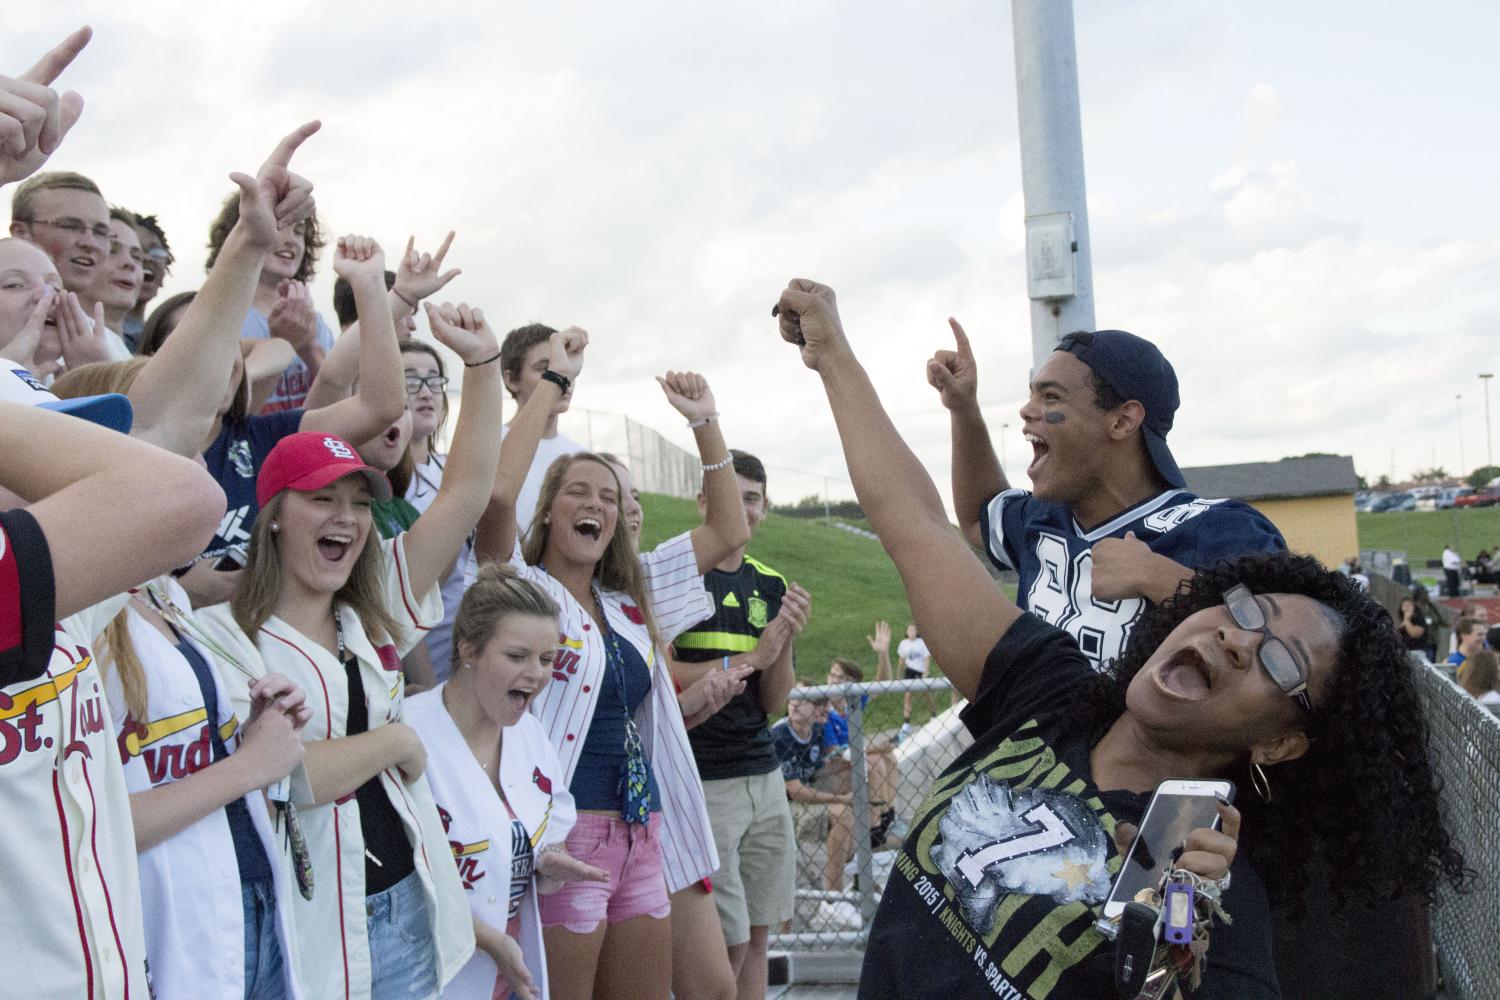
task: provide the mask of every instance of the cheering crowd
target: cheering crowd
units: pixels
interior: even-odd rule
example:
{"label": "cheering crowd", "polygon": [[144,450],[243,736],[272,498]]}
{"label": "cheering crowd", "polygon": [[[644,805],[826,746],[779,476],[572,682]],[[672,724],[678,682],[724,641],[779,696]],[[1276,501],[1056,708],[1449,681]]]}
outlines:
{"label": "cheering crowd", "polygon": [[[21,955],[4,989],[28,997],[764,997],[768,935],[793,915],[795,804],[828,809],[828,889],[836,890],[858,826],[883,843],[895,819],[891,747],[870,746],[871,815],[853,817],[847,773],[823,760],[840,738],[827,704],[789,703],[795,641],[812,612],[807,591],[745,552],[768,504],[762,463],[729,447],[710,386],[698,373],[669,371],[657,379],[666,401],[692,429],[702,466],[701,525],[641,553],[641,509],[628,466],[557,431],[591,348],[588,332],[529,324],[498,337],[481,308],[432,301],[459,271],[446,267],[453,233],[429,254],[409,240],[391,269],[377,240],[325,234],[295,156],[319,123],[290,132],[254,173],[241,173],[213,223],[203,286],[148,308],[175,256],[154,218],[110,205],[95,179],[41,168],[82,114],[82,98],[51,86],[91,37],[81,29],[19,78],[0,78],[0,179],[11,199],[10,238],[0,241],[0,772],[5,794],[1,923]],[[1152,789],[1165,778],[1229,777],[1249,792],[1212,827],[1192,831],[1175,861],[1236,919],[1214,929],[1200,996],[1276,996],[1269,913],[1295,903],[1310,865],[1342,865],[1341,896],[1427,895],[1465,870],[1440,821],[1418,705],[1391,619],[1344,577],[1287,552],[1273,525],[1247,506],[1188,495],[1166,442],[1178,401],[1175,373],[1151,343],[1115,330],[1069,336],[1034,376],[1022,418],[1034,452],[1029,493],[1005,482],[979,411],[977,370],[962,327],[926,372],[953,420],[954,500],[967,539],[1022,582],[1014,604],[951,525],[931,481],[886,415],[843,330],[831,289],[798,278],[777,299],[780,334],[823,381],[860,502],[902,577],[917,620],[899,651],[910,676],[937,662],[962,696],[974,745],[947,770],[911,821],[870,935],[861,996],[1108,996],[1110,947],[1093,922]],[[338,336],[319,316],[305,288],[323,252],[337,275]],[[439,451],[453,377],[463,400],[447,453]],[[871,643],[888,671],[888,626]],[[836,660],[834,679],[858,679],[858,665]]]}

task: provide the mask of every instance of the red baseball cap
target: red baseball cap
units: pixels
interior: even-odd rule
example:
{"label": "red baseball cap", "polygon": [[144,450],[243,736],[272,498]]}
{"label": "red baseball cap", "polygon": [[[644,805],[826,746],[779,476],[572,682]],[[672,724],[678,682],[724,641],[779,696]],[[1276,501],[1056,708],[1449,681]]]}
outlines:
{"label": "red baseball cap", "polygon": [[361,474],[366,480],[374,498],[387,501],[392,495],[391,486],[383,473],[364,463],[353,446],[337,436],[315,432],[298,432],[285,437],[274,446],[262,465],[256,480],[256,495],[259,506],[265,506],[272,497],[286,489],[302,492],[317,491],[348,475]]}

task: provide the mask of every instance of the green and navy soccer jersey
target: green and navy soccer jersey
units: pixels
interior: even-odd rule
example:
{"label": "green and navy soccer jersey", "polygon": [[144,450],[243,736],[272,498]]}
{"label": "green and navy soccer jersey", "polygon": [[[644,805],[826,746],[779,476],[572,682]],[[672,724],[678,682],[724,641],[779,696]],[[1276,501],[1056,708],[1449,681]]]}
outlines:
{"label": "green and navy soccer jersey", "polygon": [[1019,573],[1017,604],[1074,637],[1085,656],[1098,668],[1119,656],[1146,603],[1138,597],[1106,602],[1093,597],[1091,547],[1103,538],[1122,538],[1131,531],[1154,552],[1192,569],[1256,553],[1282,551],[1287,547],[1279,531],[1262,513],[1242,502],[1229,499],[1203,499],[1187,491],[1171,489],[1122,512],[1088,531],[1078,524],[1069,505],[1040,500],[1027,491],[1012,488],[991,499],[980,514],[985,553],[997,567]]}
{"label": "green and navy soccer jersey", "polygon": [[[686,662],[701,662],[752,651],[766,625],[778,614],[787,586],[784,576],[748,555],[734,573],[713,569],[703,579],[715,607],[713,615],[679,635],[674,643],[676,658]],[[703,780],[714,780],[764,774],[780,766],[760,701],[760,672],[749,677],[745,691],[734,697],[723,709],[687,733]]]}

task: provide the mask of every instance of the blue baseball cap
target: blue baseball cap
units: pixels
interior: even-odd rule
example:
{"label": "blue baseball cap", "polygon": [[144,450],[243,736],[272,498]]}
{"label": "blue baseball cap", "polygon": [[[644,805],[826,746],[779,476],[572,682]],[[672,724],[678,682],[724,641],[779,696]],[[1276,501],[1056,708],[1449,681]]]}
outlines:
{"label": "blue baseball cap", "polygon": [[1070,353],[1092,370],[1123,399],[1137,401],[1144,407],[1145,415],[1141,430],[1150,456],[1157,471],[1168,484],[1179,489],[1185,487],[1185,480],[1166,443],[1180,400],[1175,370],[1153,343],[1127,332],[1118,330],[1103,330],[1090,333],[1074,333],[1063,337],[1056,349]]}
{"label": "blue baseball cap", "polygon": [[61,399],[50,392],[44,384],[22,365],[5,359],[0,359],[0,401],[36,406],[76,416],[122,433],[129,433],[133,420],[133,409],[126,396],[116,393]]}

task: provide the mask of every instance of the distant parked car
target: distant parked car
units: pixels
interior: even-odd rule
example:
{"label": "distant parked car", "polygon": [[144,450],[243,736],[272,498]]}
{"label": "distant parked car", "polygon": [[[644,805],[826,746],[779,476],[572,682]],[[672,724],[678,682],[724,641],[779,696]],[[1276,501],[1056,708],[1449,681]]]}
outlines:
{"label": "distant parked car", "polygon": [[1371,508],[1371,512],[1387,512],[1403,510],[1414,510],[1417,499],[1409,492],[1397,492],[1383,496],[1374,503]]}
{"label": "distant parked car", "polygon": [[1475,491],[1455,499],[1454,507],[1488,507],[1500,504],[1500,487],[1489,487],[1482,491]]}
{"label": "distant parked car", "polygon": [[1477,491],[1471,487],[1470,486],[1447,488],[1437,502],[1437,509],[1449,509],[1455,506],[1459,498],[1472,495]]}
{"label": "distant parked car", "polygon": [[1365,513],[1374,511],[1379,503],[1390,495],[1382,492],[1371,491],[1362,495],[1356,494],[1355,506],[1356,512]]}

